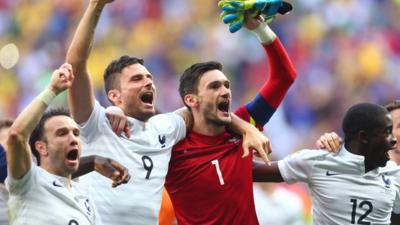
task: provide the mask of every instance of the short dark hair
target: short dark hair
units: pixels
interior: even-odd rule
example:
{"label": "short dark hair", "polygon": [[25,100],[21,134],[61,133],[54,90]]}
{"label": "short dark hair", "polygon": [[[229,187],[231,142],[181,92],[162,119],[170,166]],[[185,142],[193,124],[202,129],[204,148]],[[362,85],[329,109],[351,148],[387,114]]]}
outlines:
{"label": "short dark hair", "polygon": [[184,97],[188,94],[194,94],[198,93],[198,84],[203,74],[211,70],[218,70],[222,71],[222,64],[218,62],[214,61],[210,61],[206,62],[198,63],[192,65],[184,71],[184,72],[180,78],[179,88],[179,92],[181,97],[184,103]]}
{"label": "short dark hair", "polygon": [[380,105],[371,103],[358,103],[360,104],[353,105],[346,113],[343,119],[342,123],[342,127],[345,137],[345,143],[351,140],[357,135],[359,131],[363,130],[367,132],[371,132],[378,127],[382,125],[382,119],[385,115],[389,114],[388,110],[384,107]]}
{"label": "short dark hair", "polygon": [[36,150],[35,145],[36,141],[42,140],[43,141],[47,142],[46,136],[45,138],[44,135],[44,128],[46,121],[53,117],[58,116],[66,116],[71,117],[71,115],[68,109],[64,108],[56,108],[54,109],[50,109],[45,112],[41,118],[38,124],[34,129],[30,136],[29,143],[30,146],[33,154],[37,160],[38,165],[40,165],[40,155],[38,151]]}
{"label": "short dark hair", "polygon": [[3,118],[5,119],[0,119],[0,130],[11,127],[14,121],[13,119],[7,118]]}
{"label": "short dark hair", "polygon": [[397,109],[400,109],[400,100],[396,100],[386,105],[385,106],[386,109],[390,112]]}
{"label": "short dark hair", "polygon": [[144,65],[144,60],[136,57],[131,57],[127,55],[123,55],[125,56],[122,56],[118,59],[114,60],[109,64],[105,70],[103,77],[104,79],[105,89],[106,95],[110,90],[115,89],[120,89],[120,86],[118,82],[121,71],[126,67],[135,64],[139,64]]}

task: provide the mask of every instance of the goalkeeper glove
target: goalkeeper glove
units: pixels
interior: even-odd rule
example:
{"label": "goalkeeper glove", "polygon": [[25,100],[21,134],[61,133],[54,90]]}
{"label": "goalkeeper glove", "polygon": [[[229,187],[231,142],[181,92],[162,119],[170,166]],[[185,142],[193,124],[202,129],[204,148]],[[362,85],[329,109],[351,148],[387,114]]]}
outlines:
{"label": "goalkeeper glove", "polygon": [[268,23],[272,21],[276,13],[285,14],[293,9],[291,3],[283,2],[280,0],[223,0],[218,3],[219,7],[223,9],[223,11],[220,16],[225,24],[229,24],[229,29],[231,33],[238,31],[243,26],[244,20],[244,12],[248,10],[250,14],[250,16],[254,17],[258,15],[262,15]]}
{"label": "goalkeeper glove", "polygon": [[283,2],[282,0],[222,0],[217,4],[221,9],[229,13],[235,13],[242,12],[249,10],[252,16],[258,15],[255,13],[260,13],[267,17],[273,16],[278,13],[283,15],[291,11],[293,8],[291,4],[287,2]]}

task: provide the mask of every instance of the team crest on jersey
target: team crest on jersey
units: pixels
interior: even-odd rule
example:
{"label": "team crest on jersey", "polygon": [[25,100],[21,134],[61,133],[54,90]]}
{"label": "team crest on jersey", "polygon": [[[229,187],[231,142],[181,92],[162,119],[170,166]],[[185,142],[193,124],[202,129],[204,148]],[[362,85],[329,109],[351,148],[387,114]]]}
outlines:
{"label": "team crest on jersey", "polygon": [[382,175],[382,179],[384,183],[385,187],[386,188],[390,189],[391,181],[389,178],[385,178],[385,175]]}
{"label": "team crest on jersey", "polygon": [[160,143],[162,148],[164,148],[165,147],[166,137],[165,135],[158,135],[158,137],[159,143]]}
{"label": "team crest on jersey", "polygon": [[89,199],[85,199],[87,200],[84,202],[84,205],[86,209],[86,214],[89,216],[91,216],[93,212],[93,211],[90,204]]}

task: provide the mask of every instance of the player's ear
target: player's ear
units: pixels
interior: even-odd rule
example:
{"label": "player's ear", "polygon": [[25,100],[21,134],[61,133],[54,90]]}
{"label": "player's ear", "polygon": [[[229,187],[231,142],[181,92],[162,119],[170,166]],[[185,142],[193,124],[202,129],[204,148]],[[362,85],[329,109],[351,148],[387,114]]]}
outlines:
{"label": "player's ear", "polygon": [[191,108],[196,107],[198,104],[198,96],[197,96],[194,94],[187,94],[186,96],[185,94],[184,100],[185,104]]}
{"label": "player's ear", "polygon": [[39,152],[40,155],[43,156],[48,156],[48,151],[46,145],[47,144],[43,141],[42,141],[38,140],[40,141],[36,141],[34,146],[35,146],[36,151]]}
{"label": "player's ear", "polygon": [[114,103],[114,105],[119,105],[120,102],[121,104],[121,95],[120,91],[116,89],[113,89],[108,91],[107,96],[112,103]]}

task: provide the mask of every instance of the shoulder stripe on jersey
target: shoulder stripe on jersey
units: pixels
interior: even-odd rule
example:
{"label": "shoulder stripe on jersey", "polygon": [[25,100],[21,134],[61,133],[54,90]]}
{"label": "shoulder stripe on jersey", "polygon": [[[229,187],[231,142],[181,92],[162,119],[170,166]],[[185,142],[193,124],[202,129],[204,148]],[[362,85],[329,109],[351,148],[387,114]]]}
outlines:
{"label": "shoulder stripe on jersey", "polygon": [[251,117],[251,119],[254,119],[255,123],[263,126],[264,125],[268,122],[276,110],[276,109],[269,105],[260,94],[256,94],[258,95],[252,101],[245,105]]}
{"label": "shoulder stripe on jersey", "polygon": [[258,125],[257,124],[253,117],[251,116],[250,115],[250,119],[249,123],[254,126]]}

